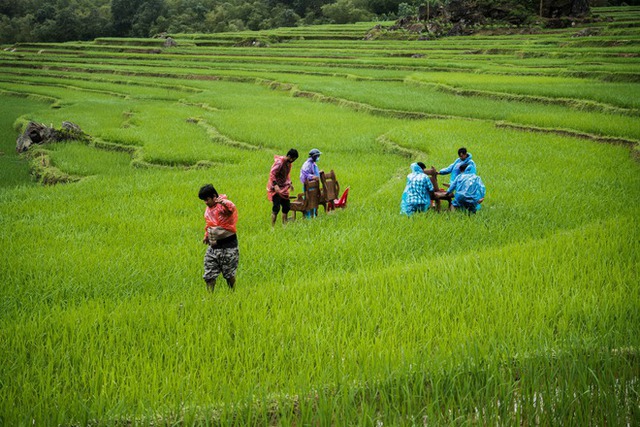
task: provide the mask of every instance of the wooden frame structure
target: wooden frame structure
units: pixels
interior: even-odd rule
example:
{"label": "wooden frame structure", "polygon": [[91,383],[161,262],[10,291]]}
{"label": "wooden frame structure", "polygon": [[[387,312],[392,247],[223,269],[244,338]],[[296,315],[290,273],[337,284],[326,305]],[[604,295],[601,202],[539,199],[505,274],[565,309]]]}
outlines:
{"label": "wooden frame structure", "polygon": [[429,177],[434,189],[434,197],[435,207],[436,211],[440,211],[442,201],[448,201],[448,210],[452,210],[452,202],[453,196],[452,194],[448,194],[446,189],[440,188],[438,182],[437,178],[438,174],[436,169],[432,166],[431,168],[425,171],[425,172]]}
{"label": "wooden frame structure", "polygon": [[313,210],[315,217],[319,205],[323,205],[325,212],[329,212],[338,208],[345,208],[347,204],[347,199],[349,191],[349,186],[345,190],[341,197],[340,195],[340,186],[334,171],[331,170],[327,173],[320,171],[320,180],[309,181],[305,184],[303,193],[291,197],[291,205],[290,210],[293,214],[293,220],[295,220],[297,212],[305,212]]}

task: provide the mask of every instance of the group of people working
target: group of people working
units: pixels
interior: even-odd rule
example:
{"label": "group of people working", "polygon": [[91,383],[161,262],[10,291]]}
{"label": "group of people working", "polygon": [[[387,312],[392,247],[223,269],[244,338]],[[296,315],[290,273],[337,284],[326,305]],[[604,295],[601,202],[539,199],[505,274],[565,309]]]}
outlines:
{"label": "group of people working", "polygon": [[[229,200],[225,194],[219,194],[211,183],[200,188],[199,197],[206,205],[204,216],[206,225],[203,241],[208,247],[204,259],[204,273],[203,278],[209,290],[214,291],[217,277],[222,273],[230,289],[234,289],[239,258],[238,240],[236,233],[238,214],[235,204]],[[457,208],[464,209],[474,213],[478,210],[485,196],[485,186],[476,174],[476,166],[470,153],[464,148],[459,148],[458,153],[459,158],[448,167],[435,173],[442,175],[451,174],[451,182],[446,193],[453,195],[452,205]],[[290,205],[290,193],[294,188],[290,178],[292,164],[299,158],[297,149],[290,149],[285,156],[274,156],[274,162],[271,168],[267,185],[267,196],[272,203],[271,224],[275,225],[278,214],[282,210],[282,222],[286,223]],[[407,177],[406,186],[402,195],[401,212],[409,216],[417,212],[427,211],[432,205],[434,188],[426,172],[426,166],[421,162],[411,164],[411,172]],[[303,186],[309,182],[321,179],[317,163],[322,153],[317,149],[312,149],[300,172],[300,180]],[[309,211],[304,215],[315,216],[315,212]]]}
{"label": "group of people working", "polygon": [[[205,234],[202,242],[208,246],[204,259],[204,271],[203,278],[209,291],[214,291],[217,278],[222,274],[226,281],[229,288],[234,289],[236,281],[236,273],[239,261],[239,254],[236,224],[238,219],[238,213],[235,204],[227,198],[226,194],[220,194],[211,183],[199,188],[199,198],[207,205],[204,213],[205,225]],[[297,149],[292,149],[284,156],[275,156],[267,187],[267,196],[273,202],[271,222],[275,225],[278,213],[282,209],[282,222],[286,222],[290,206],[289,194],[294,189],[290,177],[291,166],[299,156]],[[316,149],[312,149],[307,160],[303,165],[300,174],[300,179],[303,185],[311,180],[320,180],[320,173],[316,163],[322,153]],[[309,216],[314,215],[313,211],[309,212]]]}
{"label": "group of people working", "polygon": [[[479,210],[485,196],[486,189],[481,179],[476,173],[476,166],[471,154],[463,147],[458,150],[458,158],[448,167],[435,172],[438,175],[451,175],[451,180],[445,195],[452,197],[451,205],[455,209],[464,209],[470,213],[474,213]],[[411,163],[411,172],[407,177],[406,185],[401,199],[401,213],[410,216],[417,212],[424,212],[434,205],[434,187],[427,173],[427,168],[423,162]]]}
{"label": "group of people working", "polygon": [[[297,149],[290,149],[285,156],[274,155],[274,162],[271,168],[269,178],[267,185],[267,197],[272,203],[271,223],[273,227],[277,220],[278,213],[282,210],[282,223],[286,224],[290,207],[290,192],[294,190],[290,175],[292,165],[299,156]],[[300,178],[303,188],[309,181],[320,181],[320,172],[317,164],[322,153],[317,149],[311,149],[307,159],[301,168],[300,174]],[[304,212],[305,217],[312,217],[317,216],[317,208]]]}

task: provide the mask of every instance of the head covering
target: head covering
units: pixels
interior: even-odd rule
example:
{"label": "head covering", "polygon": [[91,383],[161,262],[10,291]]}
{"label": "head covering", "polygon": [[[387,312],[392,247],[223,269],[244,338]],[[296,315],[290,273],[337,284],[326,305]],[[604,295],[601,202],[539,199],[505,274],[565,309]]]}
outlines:
{"label": "head covering", "polygon": [[310,150],[309,155],[310,157],[314,157],[318,156],[322,154],[319,150],[314,148],[315,149]]}
{"label": "head covering", "polygon": [[412,173],[424,173],[423,169],[420,166],[417,162],[416,163],[412,163],[410,166]]}

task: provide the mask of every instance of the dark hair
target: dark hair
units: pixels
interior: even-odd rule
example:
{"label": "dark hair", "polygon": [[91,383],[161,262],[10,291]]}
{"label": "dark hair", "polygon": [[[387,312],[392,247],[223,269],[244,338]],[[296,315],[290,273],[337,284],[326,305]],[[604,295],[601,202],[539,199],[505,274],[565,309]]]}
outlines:
{"label": "dark hair", "polygon": [[467,154],[467,149],[464,147],[462,147],[458,149],[458,155],[465,154]]}
{"label": "dark hair", "polygon": [[297,150],[292,148],[287,152],[287,156],[293,159],[297,159],[299,156],[298,152]]}
{"label": "dark hair", "polygon": [[422,169],[426,169],[426,165],[422,162],[417,162],[417,165]]}
{"label": "dark hair", "polygon": [[215,188],[214,188],[212,184],[207,184],[203,186],[202,186],[199,191],[199,195],[198,195],[201,200],[205,200],[209,198],[217,198],[219,195]]}
{"label": "dark hair", "polygon": [[459,171],[462,172],[463,172],[467,169],[468,163],[464,163],[459,167]]}

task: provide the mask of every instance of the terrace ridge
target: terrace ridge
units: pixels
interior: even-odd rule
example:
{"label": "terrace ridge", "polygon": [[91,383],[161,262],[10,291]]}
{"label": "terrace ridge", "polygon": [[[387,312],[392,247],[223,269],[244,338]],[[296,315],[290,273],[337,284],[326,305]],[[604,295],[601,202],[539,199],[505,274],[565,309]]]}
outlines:
{"label": "terrace ridge", "polygon": [[16,97],[25,98],[47,103],[51,104],[52,108],[55,108],[61,104],[61,100],[57,98],[43,95],[36,94],[11,90],[0,89],[0,95]]}
{"label": "terrace ridge", "polygon": [[386,135],[380,135],[376,140],[382,147],[384,152],[397,155],[408,159],[412,159],[427,158],[428,154],[420,150],[404,147],[396,143],[390,138]]}
{"label": "terrace ridge", "polygon": [[619,107],[609,104],[588,100],[583,100],[571,98],[555,98],[544,96],[540,96],[520,94],[515,94],[504,92],[487,91],[472,89],[465,89],[440,83],[421,82],[408,77],[404,81],[409,84],[432,87],[439,91],[465,97],[482,97],[490,99],[524,102],[532,102],[549,105],[557,105],[583,111],[590,111],[615,114],[624,115],[634,117],[640,117],[640,109]]}
{"label": "terrace ridge", "polygon": [[358,112],[363,112],[374,115],[403,119],[411,119],[415,120],[430,119],[450,119],[454,118],[470,120],[479,120],[477,119],[461,116],[441,115],[421,112],[396,110],[379,108],[372,105],[331,96],[324,95],[320,93],[315,92],[292,89],[292,96],[296,97],[309,99],[317,102],[333,104],[342,107],[348,108]]}
{"label": "terrace ridge", "polygon": [[563,136],[567,136],[581,139],[585,139],[597,142],[618,145],[622,145],[630,147],[636,147],[640,146],[640,140],[634,140],[636,139],[595,135],[583,132],[567,129],[544,128],[530,125],[521,125],[504,121],[495,121],[495,126],[501,128],[506,128],[529,132],[549,133]]}
{"label": "terrace ridge", "polygon": [[39,146],[37,147],[33,147],[28,151],[26,153],[26,158],[29,159],[29,171],[35,180],[44,185],[52,185],[80,182],[84,177],[68,174],[58,168],[54,165],[50,155],[50,151]]}
{"label": "terrace ridge", "polygon": [[215,143],[225,145],[244,150],[254,151],[263,149],[261,148],[263,147],[245,142],[234,140],[223,134],[216,128],[203,119],[198,117],[192,117],[187,119],[187,122],[196,124],[205,130],[211,141]]}
{"label": "terrace ridge", "polygon": [[109,141],[99,138],[91,138],[89,145],[97,149],[109,151],[124,152],[131,155],[131,167],[142,169],[163,169],[170,170],[179,169],[183,170],[202,169],[213,167],[217,165],[222,165],[223,163],[214,162],[207,160],[200,160],[194,163],[189,163],[177,164],[174,162],[150,161],[144,158],[144,148],[140,146],[127,145]]}
{"label": "terrace ridge", "polygon": [[[173,162],[151,161],[145,160],[143,155],[144,147],[122,144],[94,137],[88,136],[87,140],[79,140],[75,142],[100,150],[128,153],[131,157],[130,167],[142,169],[186,170],[205,169],[224,164],[205,160],[200,160],[194,163],[177,164]],[[52,161],[49,150],[42,146],[32,146],[25,154],[26,158],[29,159],[29,171],[35,180],[45,185],[52,185],[74,183],[81,181],[86,176],[80,176],[67,173],[57,167]]]}
{"label": "terrace ridge", "polygon": [[155,82],[156,83],[147,83],[130,80],[112,80],[104,78],[93,78],[86,76],[64,74],[42,73],[35,74],[27,72],[9,71],[11,72],[4,72],[0,75],[7,75],[21,77],[36,77],[51,78],[67,80],[76,80],[90,82],[96,82],[119,85],[126,86],[132,86],[173,90],[191,93],[202,93],[203,89],[194,88],[189,86],[179,85],[167,85]]}

